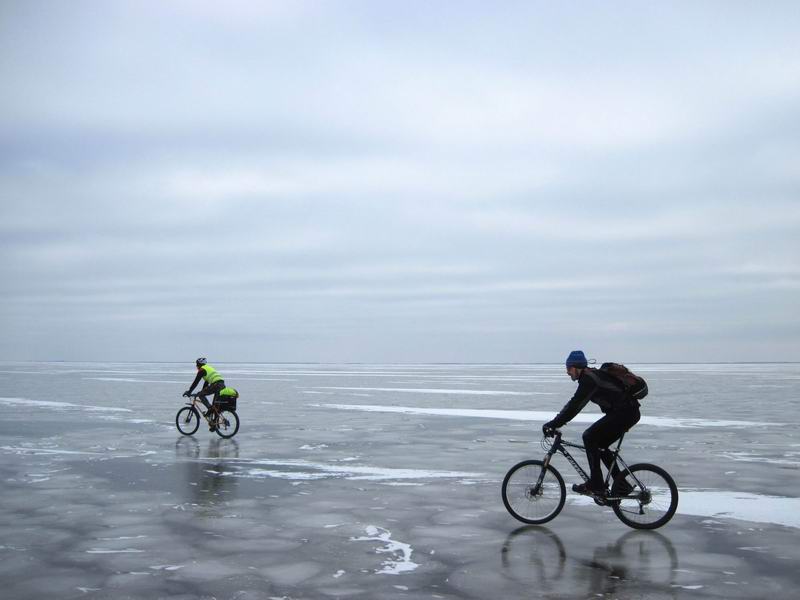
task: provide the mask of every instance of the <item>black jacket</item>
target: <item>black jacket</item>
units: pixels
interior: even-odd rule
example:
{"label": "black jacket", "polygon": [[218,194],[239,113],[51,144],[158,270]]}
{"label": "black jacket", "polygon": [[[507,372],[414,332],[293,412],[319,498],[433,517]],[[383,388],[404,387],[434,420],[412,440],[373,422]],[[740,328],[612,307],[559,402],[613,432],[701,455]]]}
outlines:
{"label": "black jacket", "polygon": [[574,418],[586,405],[590,401],[599,405],[603,414],[627,408],[634,405],[638,406],[638,401],[626,399],[622,386],[618,380],[605,372],[592,368],[585,368],[578,380],[578,388],[572,397],[551,423],[553,427],[560,428]]}

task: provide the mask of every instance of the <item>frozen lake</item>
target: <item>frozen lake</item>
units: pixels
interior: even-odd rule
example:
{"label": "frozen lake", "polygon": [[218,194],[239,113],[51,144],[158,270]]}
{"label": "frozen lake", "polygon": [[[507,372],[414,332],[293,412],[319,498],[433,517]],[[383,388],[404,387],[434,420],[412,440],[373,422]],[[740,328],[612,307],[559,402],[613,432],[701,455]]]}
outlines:
{"label": "frozen lake", "polygon": [[[635,532],[621,523],[610,510],[586,504],[571,492],[562,514],[545,526],[523,526],[504,511],[499,486],[508,468],[523,458],[542,458],[540,426],[560,409],[576,388],[559,365],[404,365],[214,364],[240,393],[241,428],[235,439],[223,440],[203,427],[192,438],[179,435],[173,420],[194,373],[193,363],[0,363],[3,417],[0,423],[2,498],[0,505],[0,580],[5,598],[215,598],[219,599],[320,598],[784,598],[795,593],[800,581],[800,415],[800,365],[629,365],[648,380],[652,394],[643,402],[643,421],[626,437],[623,454],[629,462],[654,462],[669,470],[682,492],[676,517],[658,532]],[[589,408],[563,431],[576,442],[597,411]],[[569,485],[578,479],[563,457],[554,461]]]}

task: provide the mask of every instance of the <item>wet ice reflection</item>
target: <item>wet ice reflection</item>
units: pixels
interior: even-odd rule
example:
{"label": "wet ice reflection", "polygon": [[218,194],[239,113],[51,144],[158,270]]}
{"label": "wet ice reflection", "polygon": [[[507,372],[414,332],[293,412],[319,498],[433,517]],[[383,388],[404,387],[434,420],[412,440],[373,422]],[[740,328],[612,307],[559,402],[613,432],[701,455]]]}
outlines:
{"label": "wet ice reflection", "polygon": [[575,548],[568,547],[557,533],[549,528],[538,526],[524,526],[510,532],[501,549],[501,562],[505,576],[543,591],[563,591],[564,581],[580,581],[584,584],[583,594],[617,594],[623,586],[628,593],[635,592],[630,583],[643,582],[648,588],[655,587],[664,588],[674,584],[678,576],[678,553],[669,538],[656,532],[629,531],[622,534],[612,543],[585,543]]}

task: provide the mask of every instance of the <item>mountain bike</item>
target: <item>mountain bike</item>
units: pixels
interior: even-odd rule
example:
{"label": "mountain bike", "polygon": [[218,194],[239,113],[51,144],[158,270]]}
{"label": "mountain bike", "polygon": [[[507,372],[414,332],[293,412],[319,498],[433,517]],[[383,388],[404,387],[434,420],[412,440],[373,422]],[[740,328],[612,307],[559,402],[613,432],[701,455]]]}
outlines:
{"label": "mountain bike", "polygon": [[[665,525],[673,516],[678,506],[678,489],[672,477],[661,467],[646,463],[640,463],[629,466],[620,455],[623,434],[614,450],[611,465],[616,466],[619,472],[608,491],[613,469],[609,468],[604,483],[607,492],[605,496],[591,496],[595,503],[602,506],[609,506],[623,523],[635,529],[655,529]],[[561,432],[556,430],[551,442],[549,437],[542,438],[542,446],[546,453],[543,460],[525,460],[513,466],[506,475],[502,484],[502,499],[507,510],[515,519],[528,524],[543,524],[555,518],[565,505],[566,490],[563,478],[550,462],[555,453],[562,454],[586,483],[590,479],[566,448],[585,450],[583,446],[563,440]]]}
{"label": "mountain bike", "polygon": [[192,395],[186,405],[177,412],[175,421],[177,429],[182,435],[192,436],[198,429],[202,418],[206,420],[211,428],[221,437],[226,439],[231,438],[238,432],[240,424],[239,418],[235,410],[222,402],[212,405],[212,409],[204,413],[197,407],[202,404],[198,395]]}

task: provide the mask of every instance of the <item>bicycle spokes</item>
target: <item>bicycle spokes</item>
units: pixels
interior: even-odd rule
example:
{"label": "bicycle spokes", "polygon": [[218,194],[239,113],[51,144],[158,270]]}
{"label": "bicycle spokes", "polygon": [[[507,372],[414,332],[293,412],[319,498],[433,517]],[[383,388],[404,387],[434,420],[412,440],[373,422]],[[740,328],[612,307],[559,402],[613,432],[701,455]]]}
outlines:
{"label": "bicycle spokes", "polygon": [[[669,474],[657,465],[643,464],[632,465],[626,475],[635,482],[630,493],[616,501],[612,507],[617,516],[626,524],[637,529],[654,529],[661,526],[670,520],[674,514],[678,504],[678,492],[677,487]],[[617,485],[622,483],[618,478]]]}

